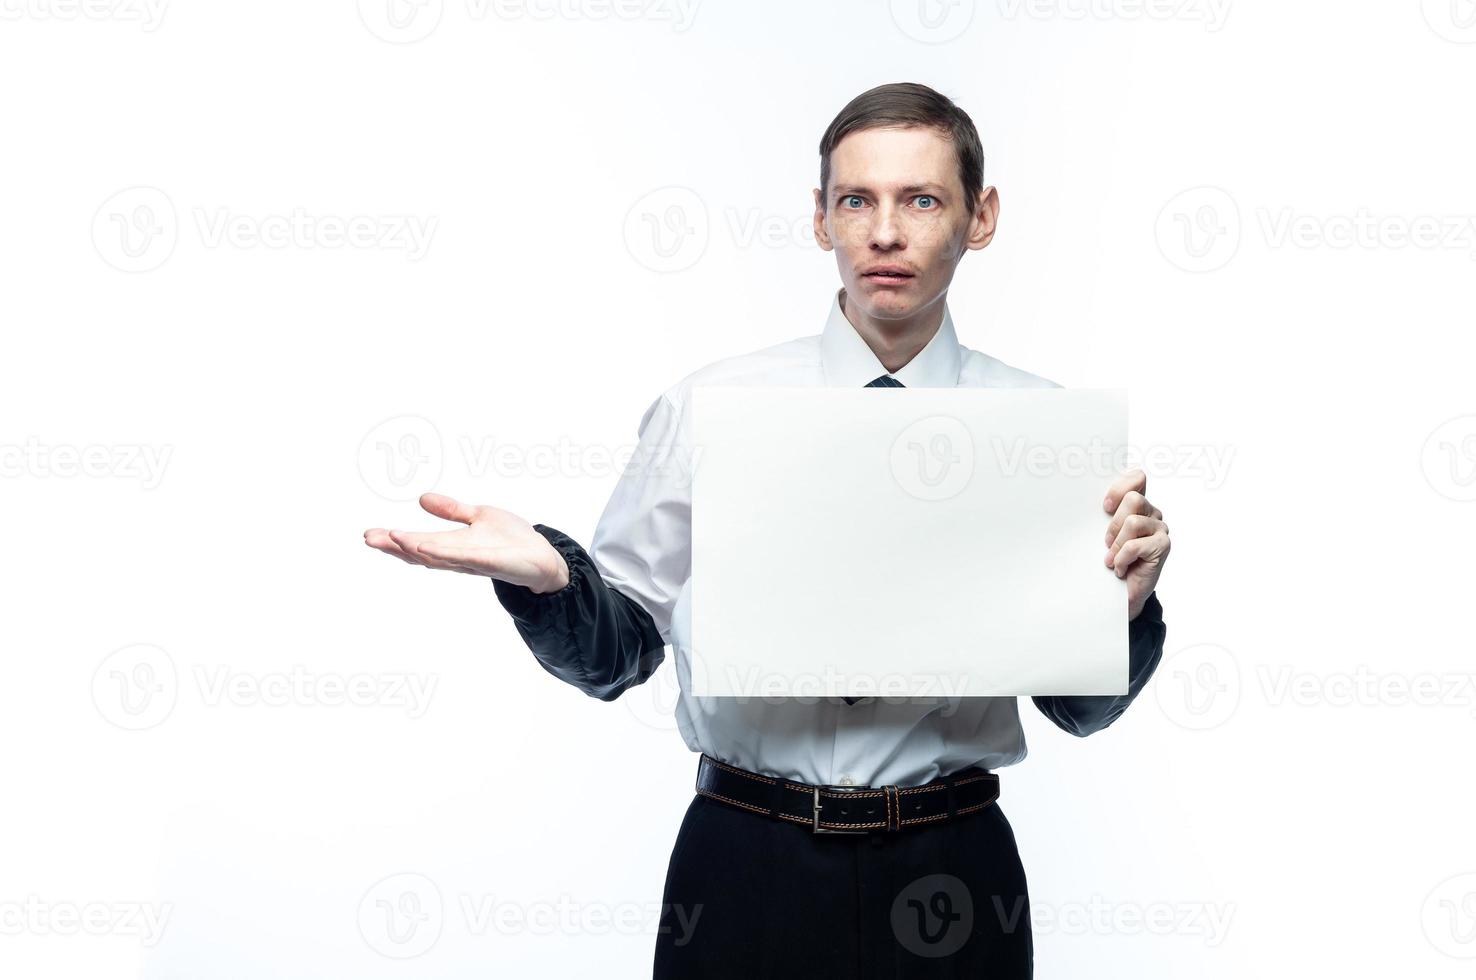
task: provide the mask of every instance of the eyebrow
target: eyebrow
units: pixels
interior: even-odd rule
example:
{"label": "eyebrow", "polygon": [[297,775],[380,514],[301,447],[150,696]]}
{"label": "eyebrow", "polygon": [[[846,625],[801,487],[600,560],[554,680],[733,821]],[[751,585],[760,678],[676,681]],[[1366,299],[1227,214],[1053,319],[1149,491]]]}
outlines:
{"label": "eyebrow", "polygon": [[[944,190],[940,185],[929,183],[908,185],[899,189],[901,193],[906,194],[928,192],[938,192]],[[841,195],[854,193],[861,194],[874,193],[871,189],[863,186],[850,184],[837,184],[834,189],[835,195]]]}

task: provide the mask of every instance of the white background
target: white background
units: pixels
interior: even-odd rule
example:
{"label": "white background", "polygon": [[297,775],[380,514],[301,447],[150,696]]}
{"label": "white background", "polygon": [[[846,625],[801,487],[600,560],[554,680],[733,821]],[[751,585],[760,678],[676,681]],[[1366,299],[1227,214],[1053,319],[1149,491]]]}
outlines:
{"label": "white background", "polygon": [[[233,4],[4,0],[0,5],[4,355],[0,399],[5,630],[0,722],[9,779],[0,817],[0,974],[29,978],[647,976],[665,866],[696,767],[671,722],[671,670],[608,705],[558,682],[536,665],[484,581],[415,569],[363,547],[366,526],[433,527],[410,500],[430,488],[501,505],[587,542],[615,476],[598,454],[633,446],[638,417],[660,391],[699,365],[820,329],[838,278],[808,232],[820,133],[849,98],[882,81],[921,80],[954,97],[977,121],[1004,207],[996,243],[961,266],[949,300],[962,342],[1066,385],[1131,389],[1134,442],[1180,454],[1149,479],[1176,542],[1161,588],[1169,642],[1156,682],[1111,730],[1075,741],[1024,704],[1032,756],[1003,774],[1003,799],[1030,874],[1039,977],[1468,976],[1476,953],[1471,566],[1476,534],[1476,391],[1471,387],[1476,26],[1468,0],[1391,3],[1135,0],[639,4],[430,2],[397,29],[382,1]],[[391,937],[378,901],[420,899],[419,927]],[[333,704],[333,682],[373,684],[370,704]],[[375,234],[335,248],[334,227],[356,220]],[[434,687],[424,703],[388,687],[410,676]],[[428,248],[406,248],[405,219],[431,230]],[[316,686],[274,697],[294,669]],[[305,234],[274,237],[295,215]]]}

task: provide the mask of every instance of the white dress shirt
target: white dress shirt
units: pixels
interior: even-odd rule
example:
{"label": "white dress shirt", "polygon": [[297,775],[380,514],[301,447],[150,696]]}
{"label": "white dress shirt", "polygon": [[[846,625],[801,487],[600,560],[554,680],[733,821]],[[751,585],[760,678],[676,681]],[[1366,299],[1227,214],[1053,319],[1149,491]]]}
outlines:
{"label": "white dress shirt", "polygon": [[[849,705],[838,698],[699,697],[688,694],[691,657],[691,495],[683,464],[693,459],[689,396],[696,385],[804,386],[862,386],[888,372],[844,315],[838,288],[822,332],[716,362],[691,373],[658,397],[641,418],[636,460],[624,471],[596,527],[589,554],[607,585],[635,601],[651,616],[662,639],[673,647],[680,692],[675,711],[680,732],[689,748],[746,769],[805,782],[850,785],[916,785],[972,765],[995,769],[1021,761],[1027,752],[1015,697],[917,698],[866,698]],[[1036,388],[1060,386],[959,344],[946,303],[940,327],[927,344],[892,376],[908,387],[981,387]],[[1057,699],[1047,714],[1064,727],[1086,735],[1117,715],[1127,702],[1110,699]],[[1079,723],[1070,717],[1070,704],[1088,705],[1091,719]],[[664,459],[676,465],[644,465]]]}

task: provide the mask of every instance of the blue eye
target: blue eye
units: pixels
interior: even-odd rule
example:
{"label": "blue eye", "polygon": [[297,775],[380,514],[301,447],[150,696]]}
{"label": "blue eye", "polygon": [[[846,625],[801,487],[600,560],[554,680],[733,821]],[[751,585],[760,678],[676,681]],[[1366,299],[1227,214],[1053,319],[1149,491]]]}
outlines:
{"label": "blue eye", "polygon": [[844,201],[848,203],[852,201],[860,201],[859,196],[854,195],[850,195],[843,199]]}
{"label": "blue eye", "polygon": [[[931,202],[935,200],[935,199],[928,195],[921,195],[915,200],[922,201],[927,201]],[[923,209],[933,209],[931,206]]]}

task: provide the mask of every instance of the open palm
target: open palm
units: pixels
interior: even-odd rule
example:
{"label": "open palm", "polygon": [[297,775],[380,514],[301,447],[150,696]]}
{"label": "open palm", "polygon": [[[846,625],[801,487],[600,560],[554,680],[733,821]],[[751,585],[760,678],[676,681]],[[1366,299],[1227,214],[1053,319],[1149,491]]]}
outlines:
{"label": "open palm", "polygon": [[425,493],[418,500],[428,513],[465,526],[443,531],[419,532],[373,528],[364,533],[365,544],[412,564],[490,577],[541,592],[556,591],[569,583],[567,564],[554,547],[528,522],[509,511],[486,505],[467,505],[443,494]]}

